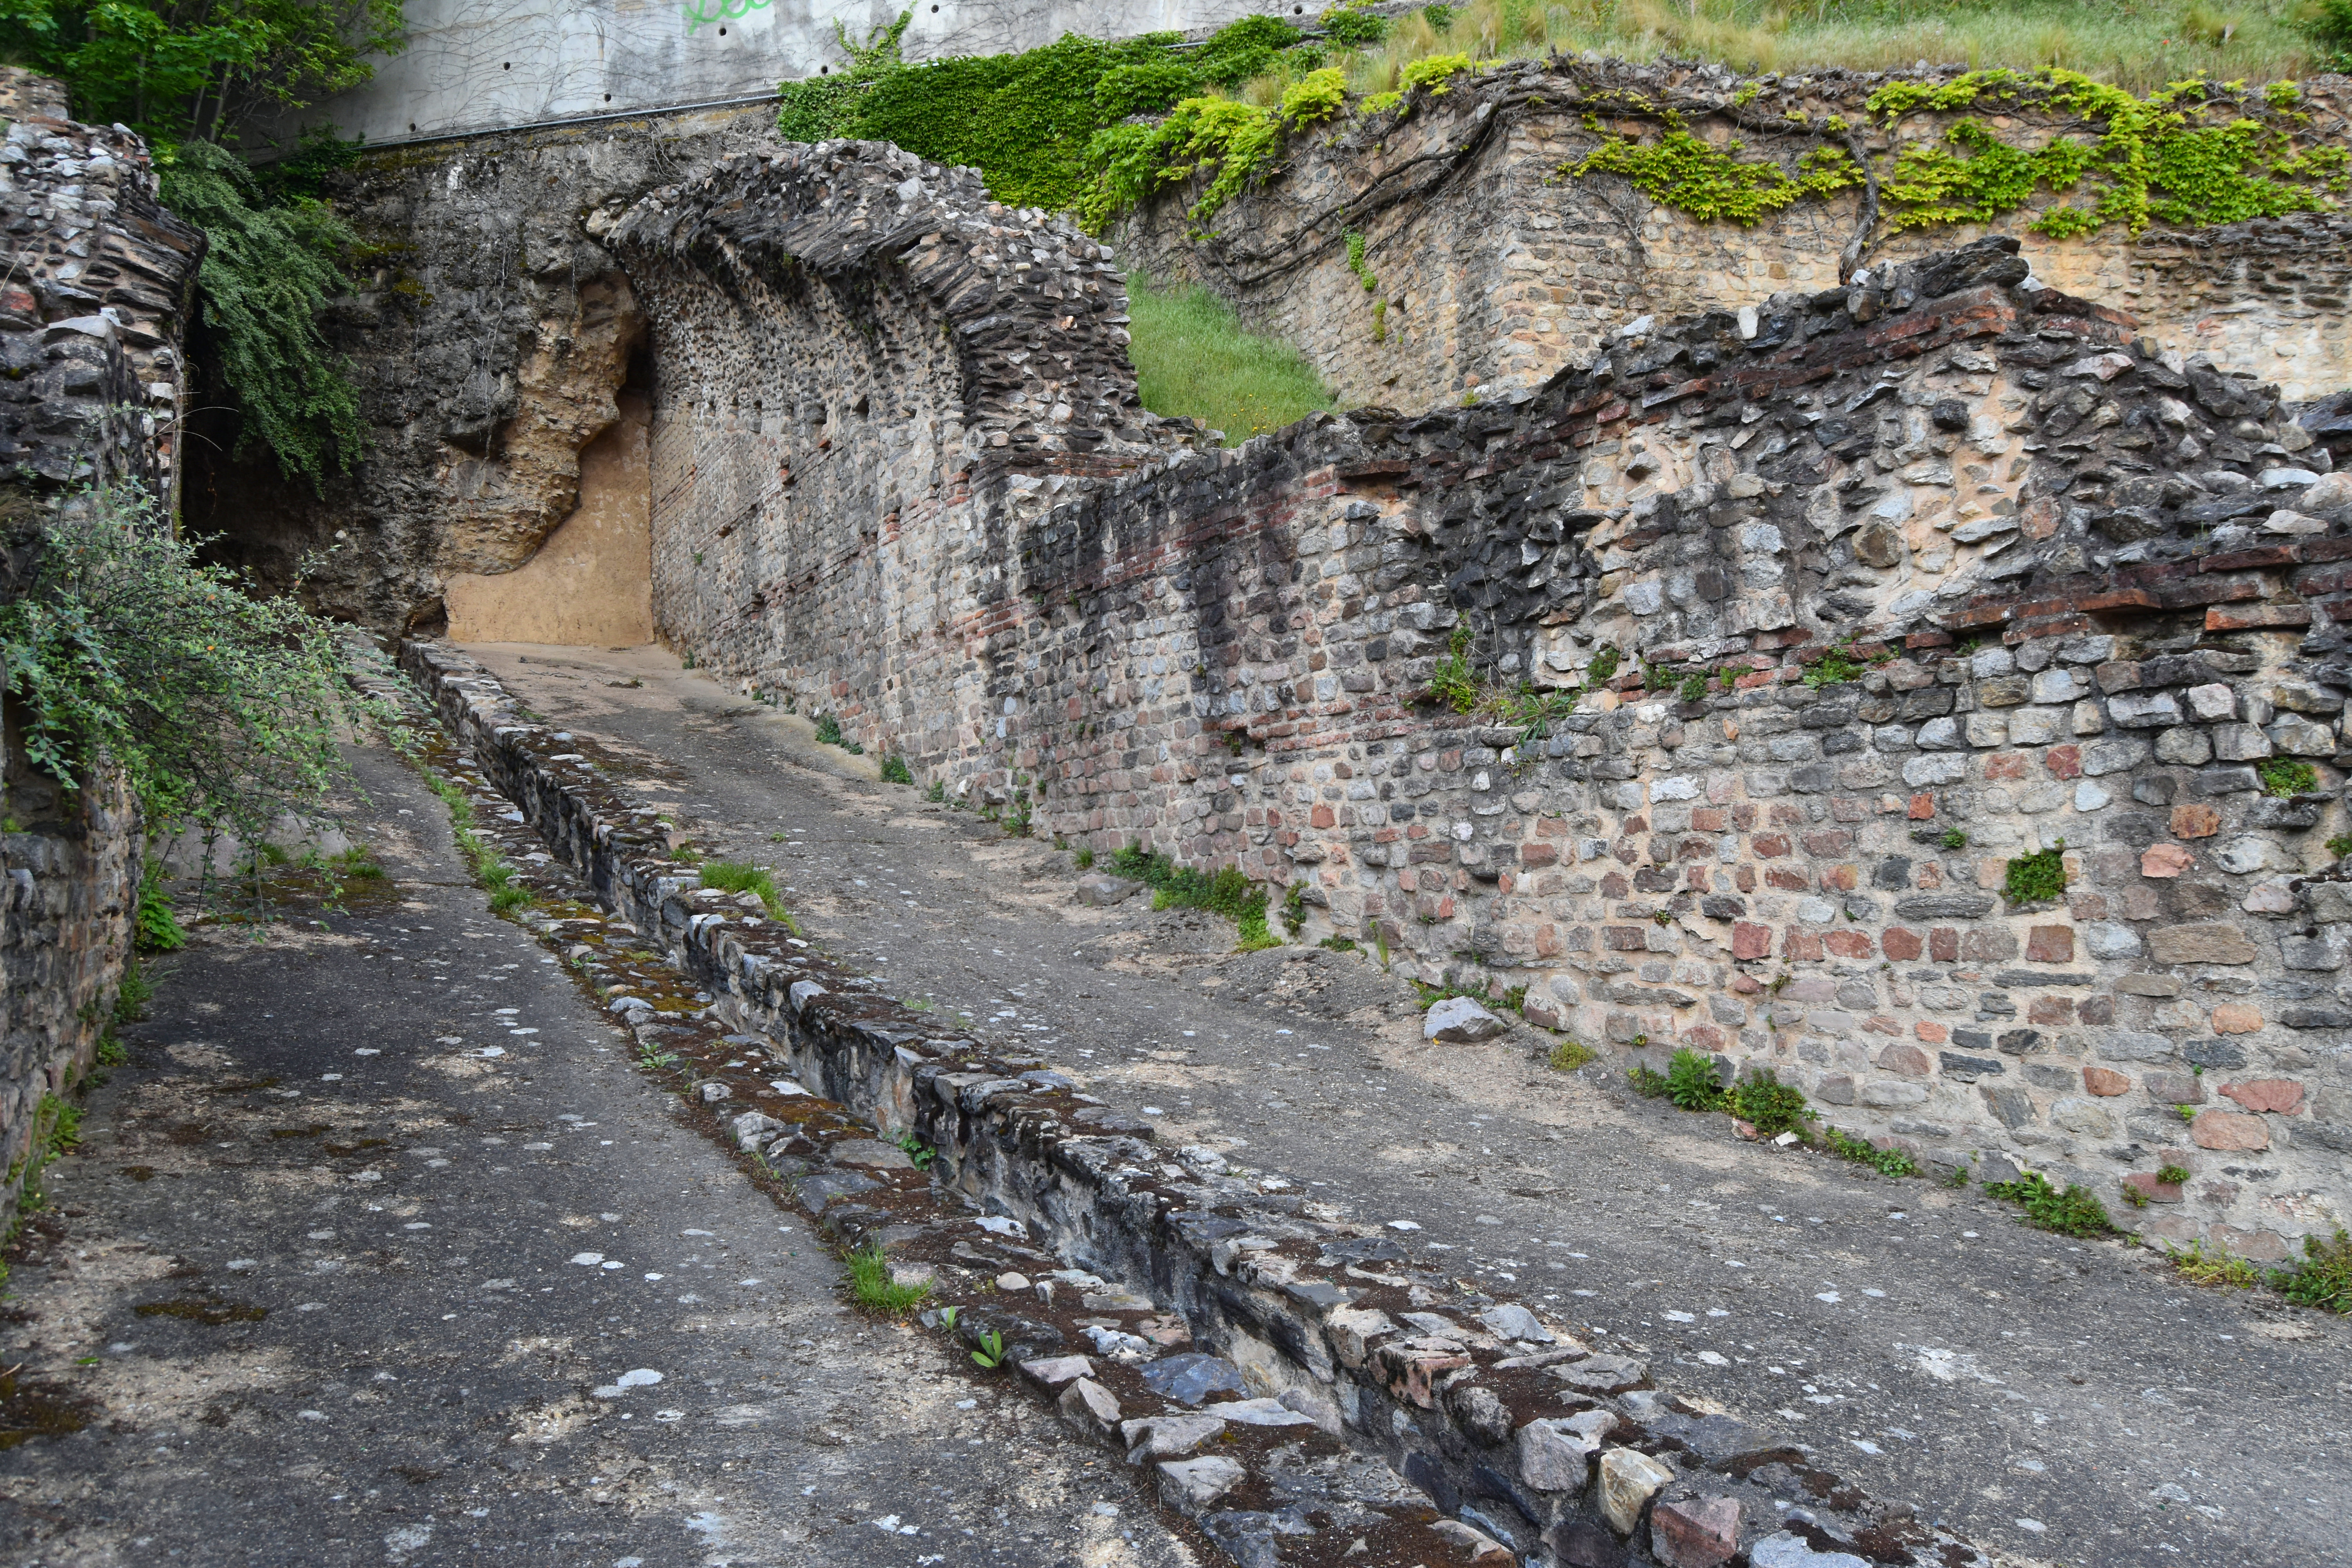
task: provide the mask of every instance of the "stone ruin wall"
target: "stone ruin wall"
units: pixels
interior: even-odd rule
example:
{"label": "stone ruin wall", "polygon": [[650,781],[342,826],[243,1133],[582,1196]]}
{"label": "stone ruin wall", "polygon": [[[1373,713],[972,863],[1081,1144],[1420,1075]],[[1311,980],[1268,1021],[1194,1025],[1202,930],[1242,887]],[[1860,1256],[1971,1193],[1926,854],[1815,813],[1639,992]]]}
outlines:
{"label": "stone ruin wall", "polygon": [[[94,484],[139,483],[169,505],[177,479],[177,420],[185,393],[180,348],[203,237],[159,207],[147,148],[130,132],[68,121],[58,83],[0,67],[0,211],[6,233],[5,280],[0,290],[0,600],[23,594],[38,562],[37,521]],[[63,1092],[89,1068],[128,954],[138,859],[136,814],[123,792],[108,780],[71,793],[27,763],[16,705],[0,701],[0,771],[9,824],[0,835],[0,1227],[10,1218],[28,1168],[44,1097]]]}
{"label": "stone ruin wall", "polygon": [[[2344,1217],[2352,904],[2322,842],[2348,826],[2340,795],[2352,489],[2329,472],[2352,423],[2326,408],[2299,424],[2271,389],[2161,349],[2119,313],[2038,285],[2002,240],[1882,272],[1876,285],[1740,318],[1725,310],[1611,341],[1595,363],[1469,408],[1318,417],[1234,450],[1188,454],[1135,407],[1115,344],[1117,274],[1057,223],[1004,210],[900,153],[835,145],[740,162],[642,204],[612,235],[651,316],[671,428],[657,430],[656,598],[674,643],[740,689],[839,715],[851,736],[976,800],[1035,803],[1035,829],[1106,850],[1135,840],[1305,893],[1306,931],[1376,942],[1420,977],[1526,986],[1529,1016],[1654,1066],[1677,1046],[1783,1074],[1843,1127],[1990,1176],[2025,1165],[2092,1184],[2128,1223],[2264,1257]],[[1538,740],[1425,700],[1434,658],[1462,624],[1479,668],[1506,683],[1569,681],[1608,643],[1626,669]],[[2065,838],[2066,897],[2012,910],[1998,891],[2007,860]],[[1692,701],[1642,687],[1643,661],[1732,671],[1737,689]],[[2252,763],[2274,754],[2310,760],[2323,787],[2291,801],[2263,794]],[[1808,666],[1849,632],[1867,668],[1858,681],[1807,685]],[[841,339],[856,302],[887,299],[920,322]],[[861,421],[853,403],[888,391],[898,416]],[[795,375],[838,388],[819,421]],[[1008,288],[1024,250],[1041,287]]]}
{"label": "stone ruin wall", "polygon": [[[1790,133],[1787,116],[1845,117],[1878,160],[1900,146],[1940,141],[1959,114],[1912,113],[1890,132],[1870,121],[1863,104],[1888,77],[1843,71],[1744,79],[1719,67],[1590,63],[1557,57],[1456,78],[1442,96],[1415,95],[1407,114],[1356,118],[1337,133],[1294,136],[1284,164],[1201,226],[1185,216],[1198,188],[1173,188],[1126,220],[1115,237],[1121,255],[1156,278],[1197,280],[1235,303],[1250,324],[1297,344],[1345,405],[1423,405],[1536,385],[1600,350],[1608,332],[1644,315],[1664,320],[1841,287],[1840,252],[1855,231],[1862,193],[1797,202],[1750,227],[1701,220],[1649,200],[1615,175],[1563,178],[1559,172],[1618,133],[1660,134],[1659,118],[1625,112],[1629,97],[1680,115],[1694,134],[1790,163],[1817,140]],[[1875,244],[1864,265],[1902,261],[1999,232],[2020,239],[2037,275],[2049,285],[2130,311],[2155,342],[2185,354],[2206,352],[2305,399],[2352,385],[2352,223],[2331,212],[2188,232],[2158,226],[2136,238],[2114,225],[2086,238],[2050,240],[2029,226],[2053,198],[2046,193],[1990,226],[1911,230]],[[2334,76],[2304,84],[2315,138],[2345,142],[2352,84]],[[2046,136],[2070,127],[2056,116],[1982,115],[1997,127]],[[1368,290],[1349,265],[1348,233],[1360,233],[1377,290]]]}

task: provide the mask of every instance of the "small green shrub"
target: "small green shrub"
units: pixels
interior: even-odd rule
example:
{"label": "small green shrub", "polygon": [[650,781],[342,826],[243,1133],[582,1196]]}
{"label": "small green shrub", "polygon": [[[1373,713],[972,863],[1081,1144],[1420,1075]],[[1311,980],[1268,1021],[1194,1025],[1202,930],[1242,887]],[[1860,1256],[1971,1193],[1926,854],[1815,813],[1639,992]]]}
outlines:
{"label": "small green shrub", "polygon": [[1076,868],[1082,871],[1091,868],[1095,859],[1095,851],[1090,847],[1082,847],[1076,852],[1075,862]]}
{"label": "small green shrub", "polygon": [[1680,1047],[1672,1055],[1667,1074],[1666,1096],[1679,1108],[1690,1111],[1711,1111],[1723,1108],[1726,1096],[1712,1058],[1694,1050]]}
{"label": "small green shrub", "polygon": [[493,911],[502,913],[532,902],[532,895],[527,888],[510,884],[498,889],[491,893],[489,906]]}
{"label": "small green shrub", "polygon": [[909,1128],[900,1131],[895,1141],[896,1146],[908,1155],[910,1161],[919,1171],[929,1171],[936,1160],[937,1151],[921,1142]]}
{"label": "small green shrub", "polygon": [[1359,950],[1359,944],[1355,940],[1339,935],[1334,934],[1324,938],[1317,945],[1323,948],[1337,952],[1354,952]]}
{"label": "small green shrub", "polygon": [[2092,1237],[2108,1234],[2116,1228],[2103,1204],[2087,1189],[2071,1183],[2063,1191],[2054,1187],[2040,1173],[2029,1172],[2014,1181],[1984,1184],[1987,1194],[2022,1205],[2028,1222],[2040,1228],[2074,1237]]}
{"label": "small green shrub", "polygon": [[[2329,853],[2340,859],[2352,856],[2352,834],[2334,836],[2326,841],[2326,847]],[[2347,4],[2352,4],[2352,0],[2347,0]]]}
{"label": "small green shrub", "polygon": [[1762,1136],[1774,1136],[1784,1131],[1802,1131],[1808,1120],[1804,1095],[1795,1086],[1780,1083],[1773,1068],[1759,1068],[1728,1090],[1727,1107],[1733,1114],[1751,1123]]}
{"label": "small green shrub", "polygon": [[103,1068],[112,1068],[125,1065],[130,1058],[127,1047],[110,1027],[100,1037],[95,1053],[96,1064]]}
{"label": "small green shrub", "polygon": [[1622,654],[1614,645],[1603,645],[1595,653],[1586,673],[1587,686],[1598,686],[1615,677],[1622,663]]}
{"label": "small green shrub", "polygon": [[1549,1054],[1548,1064],[1554,1070],[1567,1072],[1578,1070],[1595,1060],[1595,1054],[1591,1048],[1573,1039],[1564,1037],[1556,1042]]}
{"label": "small green shrub", "polygon": [[152,868],[141,884],[134,921],[135,934],[134,944],[138,952],[152,953],[177,951],[186,944],[186,933],[176,920],[174,909],[163,886],[159,872]]}
{"label": "small green shrub", "polygon": [[1679,699],[1685,702],[1702,701],[1706,694],[1708,677],[1705,671],[1694,671],[1684,677],[1678,690]]}
{"label": "small green shrub", "polygon": [[1282,916],[1283,924],[1294,941],[1302,931],[1307,919],[1307,905],[1305,901],[1307,884],[1301,881],[1292,883],[1286,892]]}
{"label": "small green shrub", "polygon": [[2264,793],[2273,796],[2286,797],[2316,792],[2318,786],[2318,775],[2313,764],[2298,760],[2273,757],[2257,763],[2257,772]]}
{"label": "small green shrub", "polygon": [[1868,1166],[1891,1178],[1909,1177],[1918,1173],[1918,1166],[1909,1154],[1897,1148],[1881,1148],[1833,1127],[1824,1131],[1824,1141],[1831,1152],[1845,1160]]}
{"label": "small green shrub", "polygon": [[2247,1260],[2220,1252],[2208,1252],[2200,1239],[2183,1248],[2168,1248],[2166,1258],[2184,1278],[2198,1285],[2211,1287],[2250,1289],[2261,1282],[2261,1271]]}
{"label": "small green shrub", "polygon": [[737,893],[749,892],[756,894],[771,917],[782,920],[790,919],[771,870],[747,863],[709,861],[699,867],[700,885],[705,888]]}
{"label": "small green shrub", "polygon": [[862,743],[847,739],[841,729],[836,715],[822,714],[816,717],[814,738],[818,743],[838,747],[853,754],[865,754]]}
{"label": "small green shrub", "polygon": [[1954,827],[1946,829],[1938,839],[1940,846],[1947,850],[1956,850],[1966,847],[1969,841],[1967,833],[1959,828]]}
{"label": "small green shrub", "polygon": [[1853,652],[1853,635],[1850,635],[1832,646],[1806,672],[1802,679],[1804,686],[1816,689],[1829,685],[1847,683],[1859,679],[1868,668]]}
{"label": "small green shrub", "polygon": [[1969,1184],[1969,1174],[1966,1166],[1962,1165],[1954,1167],[1944,1179],[1941,1184],[1948,1188],[1958,1190],[1966,1188]]}
{"label": "small green shrub", "polygon": [[877,1244],[849,1252],[845,1259],[851,1280],[853,1297],[860,1306],[872,1312],[898,1315],[909,1310],[931,1293],[929,1283],[903,1285],[893,1280],[889,1261]]}
{"label": "small green shrub", "polygon": [[126,1024],[138,1021],[143,1016],[146,1005],[154,994],[154,985],[135,958],[125,963],[119,984],[113,1010],[113,1017],[116,1023]]}
{"label": "small green shrub", "polygon": [[1669,1077],[1640,1063],[1628,1069],[1628,1076],[1633,1089],[1644,1097],[1654,1099],[1664,1097],[1671,1091]]}
{"label": "small green shrub", "polygon": [[2004,896],[2012,907],[2054,900],[2063,896],[2067,882],[2063,862],[2064,839],[2061,837],[2049,848],[2008,860],[2004,879]]}
{"label": "small green shrub", "polygon": [[2329,1242],[2324,1243],[2316,1237],[2306,1237],[2304,1241],[2305,1258],[2301,1263],[2271,1273],[2271,1283],[2291,1301],[2305,1306],[2352,1316],[2352,1237],[2339,1226]]}
{"label": "small green shrub", "polygon": [[1273,935],[1266,923],[1267,889],[1254,883],[1236,867],[1224,867],[1213,873],[1176,866],[1167,855],[1144,850],[1140,845],[1130,845],[1112,853],[1107,867],[1113,874],[1141,881],[1154,889],[1153,909],[1199,908],[1225,915],[1236,922],[1239,951],[1256,951],[1282,945],[1281,939]]}
{"label": "small green shrub", "polygon": [[911,785],[914,781],[909,768],[902,756],[893,754],[885,758],[880,768],[880,776],[883,782]]}
{"label": "small green shrub", "polygon": [[946,786],[944,779],[935,778],[925,793],[925,800],[933,803],[943,803],[946,798]]}
{"label": "small green shrub", "polygon": [[2187,1169],[2167,1162],[2161,1166],[2157,1173],[2157,1179],[2161,1184],[2180,1185],[2190,1179],[2190,1173]]}
{"label": "small green shrub", "polygon": [[1466,656],[1474,635],[1466,624],[1457,625],[1449,636],[1447,654],[1439,658],[1432,673],[1429,685],[1432,695],[1456,712],[1469,712],[1477,706],[1482,695],[1479,683]]}

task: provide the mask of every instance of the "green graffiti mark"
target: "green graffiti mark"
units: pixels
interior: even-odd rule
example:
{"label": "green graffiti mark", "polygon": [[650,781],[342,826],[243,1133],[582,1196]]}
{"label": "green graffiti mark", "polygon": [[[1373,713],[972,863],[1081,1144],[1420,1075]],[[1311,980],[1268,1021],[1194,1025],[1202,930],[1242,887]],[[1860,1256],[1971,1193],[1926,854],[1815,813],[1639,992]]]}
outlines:
{"label": "green graffiti mark", "polygon": [[773,0],[684,0],[681,8],[689,37],[706,25],[740,18],[752,11],[768,7]]}

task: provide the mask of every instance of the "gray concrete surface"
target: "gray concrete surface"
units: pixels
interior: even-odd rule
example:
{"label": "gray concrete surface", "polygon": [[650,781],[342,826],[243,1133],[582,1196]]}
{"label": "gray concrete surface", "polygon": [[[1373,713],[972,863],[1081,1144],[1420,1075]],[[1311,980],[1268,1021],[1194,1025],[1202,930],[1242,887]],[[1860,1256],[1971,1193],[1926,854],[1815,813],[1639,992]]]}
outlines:
{"label": "gray concrete surface", "polygon": [[0,1445],[32,1423],[51,1427],[0,1450],[0,1560],[14,1564],[545,1564],[630,1568],[668,1564],[1020,1565],[1177,1568],[1194,1555],[1160,1529],[1125,1466],[1063,1435],[1047,1407],[958,1365],[939,1338],[847,1310],[835,1261],[799,1216],[753,1190],[632,1066],[625,1041],[528,933],[489,913],[452,852],[446,812],[404,766],[373,751],[358,756],[371,800],[352,826],[394,875],[390,896],[356,898],[347,914],[300,909],[270,928],[202,927],[189,949],[163,962],[149,1018],[125,1031],[131,1057],[91,1099],[79,1152],[51,1172],[51,1200],[7,1284],[0,1365]]}
{"label": "gray concrete surface", "polygon": [[2339,1500],[2352,1493],[2352,1325],[2252,1293],[2196,1289],[2147,1252],[2035,1232],[1981,1193],[1885,1178],[1819,1155],[1741,1143],[1726,1118],[1688,1116],[1622,1092],[1604,1068],[1557,1075],[1532,1059],[1528,1031],[1479,1045],[1425,1045],[1411,997],[1362,958],[1303,949],[1234,957],[1230,927],[1209,916],[1077,903],[1069,858],[832,765],[769,710],[735,698],[655,650],[611,654],[473,647],[534,710],[584,738],[713,853],[772,865],[814,936],[895,981],[901,999],[964,1017],[985,1038],[1030,1044],[1119,1106],[1160,1117],[1168,1135],[1287,1172],[1365,1219],[1409,1221],[1459,1258],[1464,1277],[1499,1282],[1582,1317],[1738,1414],[1790,1431],[1874,1495],[1905,1500],[2018,1561],[2083,1564],[2352,1564]]}

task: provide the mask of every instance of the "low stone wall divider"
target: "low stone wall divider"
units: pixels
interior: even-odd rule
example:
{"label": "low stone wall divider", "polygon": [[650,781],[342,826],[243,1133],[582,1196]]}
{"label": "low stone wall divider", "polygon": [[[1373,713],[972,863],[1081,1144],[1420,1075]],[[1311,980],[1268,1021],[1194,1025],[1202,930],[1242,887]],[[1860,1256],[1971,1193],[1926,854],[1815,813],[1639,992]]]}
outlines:
{"label": "low stone wall divider", "polygon": [[[910,1130],[936,1151],[939,1178],[988,1216],[1016,1221],[1033,1243],[1182,1312],[1198,1342],[1237,1364],[1250,1384],[1409,1479],[1455,1521],[1466,1561],[1496,1542],[1531,1564],[1602,1568],[1629,1563],[1829,1565],[1865,1531],[1880,1563],[1889,1546],[1956,1568],[1988,1559],[1903,1508],[1863,1500],[1840,1510],[1816,1500],[1857,1495],[1815,1467],[1811,1451],[1654,1388],[1645,1362],[1590,1350],[1517,1303],[1474,1292],[1416,1263],[1392,1230],[1351,1223],[1301,1196],[1301,1184],[1270,1173],[1234,1171],[1207,1149],[1160,1150],[1150,1127],[1120,1117],[1032,1058],[1010,1058],[935,1029],[858,974],[674,868],[652,808],[628,802],[549,728],[527,722],[498,680],[473,659],[436,643],[406,640],[398,657],[456,742],[601,900],[716,997],[719,1015],[772,1042],[804,1085],[873,1120],[885,1135]],[[1246,1563],[1276,1562],[1256,1515],[1210,1512],[1214,1501],[1171,1463],[1160,1489]],[[1046,1351],[1015,1312],[966,1312],[958,1326],[970,1339],[994,1328],[1020,1359]],[[1453,1338],[1397,1319],[1406,1311],[1454,1312]],[[749,1148],[769,1119],[753,1110],[738,1121]]]}

